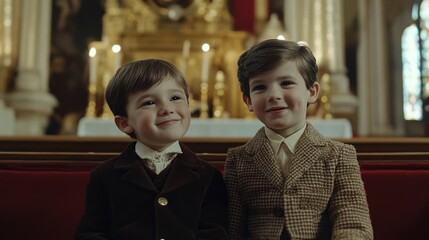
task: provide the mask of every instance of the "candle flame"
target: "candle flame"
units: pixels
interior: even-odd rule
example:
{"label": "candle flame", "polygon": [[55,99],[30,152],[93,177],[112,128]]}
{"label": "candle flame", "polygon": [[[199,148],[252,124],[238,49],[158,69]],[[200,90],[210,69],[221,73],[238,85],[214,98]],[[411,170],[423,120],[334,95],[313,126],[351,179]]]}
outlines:
{"label": "candle flame", "polygon": [[96,55],[96,48],[95,47],[91,47],[89,51],[89,57],[95,57]]}
{"label": "candle flame", "polygon": [[206,43],[205,42],[202,46],[202,51],[207,52],[210,50],[210,45]]}
{"label": "candle flame", "polygon": [[119,53],[121,50],[121,46],[117,44],[116,44],[112,46],[112,51],[115,53]]}

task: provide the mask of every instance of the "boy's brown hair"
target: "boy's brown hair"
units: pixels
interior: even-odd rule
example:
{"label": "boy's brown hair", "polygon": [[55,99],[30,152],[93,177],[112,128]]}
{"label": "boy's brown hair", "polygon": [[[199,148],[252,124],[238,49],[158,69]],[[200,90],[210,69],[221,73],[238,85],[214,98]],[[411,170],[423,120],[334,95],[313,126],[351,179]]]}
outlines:
{"label": "boy's brown hair", "polygon": [[308,90],[317,80],[318,67],[316,63],[316,60],[310,48],[306,44],[283,40],[274,39],[270,39],[261,42],[253,46],[242,54],[237,62],[238,66],[238,77],[241,90],[244,96],[250,97],[249,82],[250,78],[257,76],[273,69],[286,61],[295,61],[297,65],[298,70],[306,83]]}
{"label": "boy's brown hair", "polygon": [[145,60],[140,60],[128,63],[119,68],[109,83],[106,89],[105,98],[110,108],[114,115],[127,116],[126,107],[127,109],[128,99],[129,95],[141,91],[147,90],[156,85],[166,78],[170,77],[178,82],[180,86],[184,89],[187,99],[189,98],[188,85],[182,73],[172,64],[166,61],[158,59],[147,59]]}

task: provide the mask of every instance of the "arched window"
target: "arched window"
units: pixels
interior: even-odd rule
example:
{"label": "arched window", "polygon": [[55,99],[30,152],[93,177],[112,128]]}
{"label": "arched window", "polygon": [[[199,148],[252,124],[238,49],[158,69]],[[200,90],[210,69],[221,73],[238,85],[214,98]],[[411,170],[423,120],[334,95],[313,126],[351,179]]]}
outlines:
{"label": "arched window", "polygon": [[425,110],[429,113],[429,107],[428,103],[429,97],[429,0],[423,0],[420,5],[416,4],[413,8],[413,16],[414,22],[404,30],[402,37],[403,85],[403,110],[405,120],[423,120]]}

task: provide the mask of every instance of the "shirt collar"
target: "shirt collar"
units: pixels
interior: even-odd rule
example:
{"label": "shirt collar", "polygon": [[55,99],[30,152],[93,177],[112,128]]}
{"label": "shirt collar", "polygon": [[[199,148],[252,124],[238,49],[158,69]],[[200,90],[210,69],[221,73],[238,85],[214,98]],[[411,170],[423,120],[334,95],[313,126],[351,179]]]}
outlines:
{"label": "shirt collar", "polygon": [[163,156],[167,154],[175,153],[177,154],[181,154],[183,153],[181,149],[180,145],[178,141],[176,141],[161,152],[159,152],[155,150],[140,142],[137,142],[135,146],[135,151],[138,156],[142,159],[151,159],[151,160],[155,158],[155,156],[159,156],[159,155]]}
{"label": "shirt collar", "polygon": [[287,137],[286,138],[278,134],[272,130],[265,126],[264,128],[265,132],[266,135],[269,140],[272,147],[275,153],[277,153],[278,149],[279,149],[282,142],[284,142],[293,155],[294,153],[296,144],[304,132],[304,131],[306,127],[306,123],[303,127],[291,135]]}

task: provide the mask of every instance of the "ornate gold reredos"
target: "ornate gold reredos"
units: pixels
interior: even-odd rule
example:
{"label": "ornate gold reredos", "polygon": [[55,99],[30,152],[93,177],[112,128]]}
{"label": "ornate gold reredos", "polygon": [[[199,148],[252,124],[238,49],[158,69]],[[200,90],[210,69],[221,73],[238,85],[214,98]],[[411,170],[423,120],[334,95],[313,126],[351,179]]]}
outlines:
{"label": "ornate gold reredos", "polygon": [[205,0],[144,0],[154,12],[164,18],[167,18],[172,21],[179,21],[186,17],[186,16],[198,14],[198,9],[205,8],[207,4]]}

